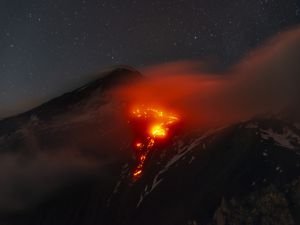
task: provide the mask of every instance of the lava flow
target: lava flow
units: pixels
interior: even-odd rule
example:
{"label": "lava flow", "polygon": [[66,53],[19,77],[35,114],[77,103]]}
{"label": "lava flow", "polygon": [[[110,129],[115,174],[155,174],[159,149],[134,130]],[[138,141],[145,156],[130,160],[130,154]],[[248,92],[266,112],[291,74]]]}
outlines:
{"label": "lava flow", "polygon": [[132,174],[133,180],[137,180],[142,175],[145,162],[149,154],[154,148],[157,143],[164,142],[169,136],[172,132],[174,127],[179,121],[179,117],[176,115],[156,107],[141,105],[133,108],[130,112],[130,121],[135,131],[137,137],[135,141],[134,146],[136,152],[137,160],[137,165]]}

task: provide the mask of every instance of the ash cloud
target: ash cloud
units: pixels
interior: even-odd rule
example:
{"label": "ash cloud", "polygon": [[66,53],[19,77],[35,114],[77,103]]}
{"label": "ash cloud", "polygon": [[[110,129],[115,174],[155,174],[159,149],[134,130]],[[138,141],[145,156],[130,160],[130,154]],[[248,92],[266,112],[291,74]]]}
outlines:
{"label": "ash cloud", "polygon": [[249,106],[261,111],[267,111],[276,112],[282,110],[284,107],[299,108],[300,88],[300,66],[299,62],[300,56],[300,28],[298,28],[288,31],[277,36],[267,42],[260,48],[252,52],[236,66],[232,68],[233,75],[236,80],[236,89],[237,94],[241,94],[240,98],[246,102]]}
{"label": "ash cloud", "polygon": [[282,33],[267,42],[263,45],[247,54],[240,62],[233,66],[223,73],[213,73],[207,72],[207,67],[204,62],[188,61],[173,62],[154,66],[144,69],[143,74],[147,74],[147,79],[143,82],[137,83],[116,92],[118,96],[128,99],[132,102],[137,102],[141,103],[146,101],[148,104],[168,106],[179,112],[190,125],[201,126],[208,126],[219,125],[222,123],[231,123],[240,120],[244,120],[256,115],[266,113],[277,113],[284,110],[295,110],[299,107],[300,87],[300,27],[295,29]]}

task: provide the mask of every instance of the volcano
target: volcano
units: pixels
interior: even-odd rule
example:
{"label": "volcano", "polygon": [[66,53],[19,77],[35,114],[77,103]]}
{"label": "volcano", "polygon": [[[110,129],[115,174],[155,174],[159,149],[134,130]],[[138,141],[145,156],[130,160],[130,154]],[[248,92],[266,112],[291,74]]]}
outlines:
{"label": "volcano", "polygon": [[[300,125],[276,115],[260,115],[246,121],[238,122],[209,130],[195,129],[177,133],[173,131],[173,122],[180,120],[180,115],[170,115],[164,111],[170,120],[162,120],[151,117],[150,131],[145,128],[145,120],[131,119],[128,125],[128,117],[123,117],[126,103],[112,100],[110,92],[113,88],[143,79],[140,73],[129,67],[122,67],[100,74],[98,79],[80,88],[61,96],[25,113],[0,121],[0,153],[1,167],[0,180],[2,184],[0,211],[0,224],[21,225],[147,225],[235,225],[239,224],[260,225],[274,224],[283,225],[300,224]],[[143,175],[133,182],[132,175],[139,164],[135,151],[145,145],[154,147],[153,151],[146,148],[146,158],[142,165]],[[167,141],[151,146],[151,138],[160,138],[168,135]],[[146,110],[147,118],[158,111],[151,109]],[[134,126],[133,134],[129,133],[130,125]],[[8,157],[14,159],[6,163]],[[5,174],[15,175],[8,178]],[[140,128],[146,133],[141,133]]]}

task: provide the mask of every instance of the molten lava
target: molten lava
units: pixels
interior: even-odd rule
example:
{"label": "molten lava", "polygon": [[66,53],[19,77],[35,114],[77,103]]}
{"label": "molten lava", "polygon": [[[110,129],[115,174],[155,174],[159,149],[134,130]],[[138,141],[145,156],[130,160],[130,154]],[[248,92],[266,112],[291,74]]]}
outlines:
{"label": "molten lava", "polygon": [[130,112],[130,123],[132,124],[137,136],[137,139],[134,145],[137,157],[137,165],[133,172],[133,180],[137,179],[142,175],[145,162],[149,154],[154,148],[156,143],[161,142],[167,138],[170,134],[175,125],[179,122],[179,117],[176,115],[159,108],[150,106],[140,105],[133,108]]}
{"label": "molten lava", "polygon": [[163,124],[156,124],[152,126],[150,132],[153,137],[165,137],[166,135],[166,129],[161,125]]}

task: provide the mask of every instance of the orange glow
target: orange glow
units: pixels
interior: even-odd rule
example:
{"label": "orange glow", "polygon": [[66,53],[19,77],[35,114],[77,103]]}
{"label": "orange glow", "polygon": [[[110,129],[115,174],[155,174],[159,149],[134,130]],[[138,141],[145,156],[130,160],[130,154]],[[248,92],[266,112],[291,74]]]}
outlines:
{"label": "orange glow", "polygon": [[149,123],[147,131],[149,136],[156,137],[166,137],[169,129],[168,127],[173,124],[177,122],[179,119],[176,115],[170,113],[156,107],[147,107],[143,105],[139,106],[137,106],[132,109],[131,113],[131,117],[133,117],[133,119],[138,119],[143,120]]}
{"label": "orange glow", "polygon": [[150,130],[151,135],[154,137],[160,137],[162,138],[166,136],[167,132],[167,130],[161,125],[163,124],[156,124],[152,126]]}
{"label": "orange glow", "polygon": [[[139,80],[115,89],[113,93],[116,98],[122,101],[133,104],[129,110],[132,117],[135,116],[141,120],[148,116],[158,119],[162,117],[169,116],[163,114],[173,114],[179,116],[180,121],[184,121],[185,128],[196,128],[209,126],[213,123],[220,123],[220,120],[227,120],[227,116],[232,117],[237,114],[232,111],[233,107],[232,103],[227,101],[227,97],[233,96],[234,83],[230,76],[226,76],[222,73],[218,74],[202,73],[202,69],[206,71],[206,66],[203,62],[189,61],[179,61],[172,63],[162,64],[143,69],[142,73],[145,75],[144,79]],[[152,125],[158,122],[152,121]],[[169,130],[166,137],[169,137]]]}
{"label": "orange glow", "polygon": [[153,149],[157,141],[161,141],[162,139],[166,139],[171,130],[175,124],[179,121],[179,117],[176,115],[160,108],[152,106],[139,105],[132,108],[130,112],[130,121],[134,126],[135,129],[137,129],[138,134],[142,140],[135,143],[134,148],[135,146],[137,157],[138,163],[136,167],[133,172],[133,179],[137,180],[142,174],[145,162],[149,154]]}
{"label": "orange glow", "polygon": [[138,177],[142,172],[142,170],[139,170],[135,171],[133,175],[135,176],[133,177]]}
{"label": "orange glow", "polygon": [[137,142],[135,146],[138,148],[140,148],[144,145],[142,143],[138,142],[138,144]]}

